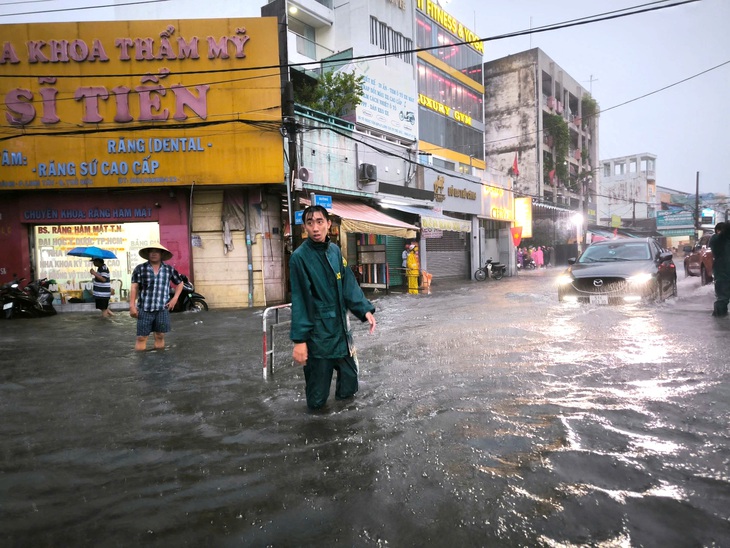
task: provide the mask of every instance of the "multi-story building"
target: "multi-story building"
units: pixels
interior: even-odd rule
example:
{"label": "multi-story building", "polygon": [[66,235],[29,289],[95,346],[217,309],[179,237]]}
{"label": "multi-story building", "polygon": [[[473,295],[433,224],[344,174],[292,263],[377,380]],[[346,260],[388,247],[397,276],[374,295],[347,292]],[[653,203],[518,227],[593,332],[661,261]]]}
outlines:
{"label": "multi-story building", "polygon": [[[517,175],[514,194],[533,198],[534,242],[539,245],[554,245],[562,243],[563,236],[555,227],[556,214],[570,215],[581,212],[585,223],[595,222],[596,214],[595,198],[599,175],[596,169],[598,153],[598,126],[597,105],[586,89],[540,49],[536,48],[484,63],[486,165]],[[554,221],[541,224],[544,219]]]}
{"label": "multi-story building", "polygon": [[[342,142],[333,149],[333,140],[324,133],[299,135],[298,160],[310,177],[302,185],[303,194],[315,191],[355,199],[370,205],[383,204],[407,216],[420,227],[422,265],[436,276],[469,276],[488,247],[490,255],[501,252],[497,245],[500,229],[507,231],[513,217],[510,194],[504,192],[508,179],[484,173],[483,123],[482,43],[462,44],[477,37],[433,2],[422,0],[352,1],[335,7],[326,0],[275,0],[262,8],[262,15],[274,15],[287,22],[282,59],[295,86],[304,79],[334,69],[365,77],[362,103],[342,118],[352,124],[352,138],[359,142],[349,183],[331,159],[345,156]],[[373,176],[362,178],[361,166],[366,166]],[[483,234],[484,238],[471,238],[471,234]],[[429,48],[414,55],[413,49]]]}
{"label": "multi-story building", "polygon": [[601,160],[601,181],[598,199],[598,224],[615,227],[636,225],[637,221],[656,218],[656,214],[660,204],[657,197],[656,176],[656,155],[645,153]]}

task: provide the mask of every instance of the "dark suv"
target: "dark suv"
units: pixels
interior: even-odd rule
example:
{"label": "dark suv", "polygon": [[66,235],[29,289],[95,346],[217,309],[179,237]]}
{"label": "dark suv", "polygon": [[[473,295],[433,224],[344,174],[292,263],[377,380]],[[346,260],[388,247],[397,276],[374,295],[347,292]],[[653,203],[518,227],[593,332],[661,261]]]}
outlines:
{"label": "dark suv", "polygon": [[709,246],[709,241],[713,234],[704,234],[701,238],[695,245],[690,252],[684,259],[684,268],[685,276],[699,276],[701,280],[701,285],[706,285],[713,282],[712,272],[713,262],[713,256]]}

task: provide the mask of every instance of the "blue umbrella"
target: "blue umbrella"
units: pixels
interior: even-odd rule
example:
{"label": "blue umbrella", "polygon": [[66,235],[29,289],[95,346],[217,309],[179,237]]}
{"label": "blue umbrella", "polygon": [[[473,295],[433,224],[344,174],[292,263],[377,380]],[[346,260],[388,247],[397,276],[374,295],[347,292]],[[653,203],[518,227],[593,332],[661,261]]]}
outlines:
{"label": "blue umbrella", "polygon": [[84,257],[92,259],[117,259],[116,255],[111,251],[93,246],[87,247],[77,247],[68,252],[67,255],[80,257]]}

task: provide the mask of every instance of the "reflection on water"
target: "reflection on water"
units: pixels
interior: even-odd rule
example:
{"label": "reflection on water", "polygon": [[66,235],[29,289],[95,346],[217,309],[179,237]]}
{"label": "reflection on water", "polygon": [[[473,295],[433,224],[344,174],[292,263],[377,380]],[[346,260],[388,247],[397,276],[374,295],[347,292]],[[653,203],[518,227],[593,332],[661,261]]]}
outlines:
{"label": "reflection on water", "polygon": [[[432,296],[391,295],[377,299],[378,331],[369,337],[362,325],[355,325],[361,365],[361,391],[353,401],[331,402],[323,412],[306,411],[301,369],[285,365],[267,381],[261,380],[260,314],[212,311],[203,320],[176,314],[165,352],[133,353],[133,321],[121,317],[106,323],[86,315],[53,318],[33,353],[23,351],[37,324],[19,322],[0,326],[0,351],[18,357],[2,368],[0,411],[3,415],[0,490],[3,496],[2,539],[10,545],[117,545],[526,546],[656,546],[725,545],[730,541],[729,451],[727,441],[730,396],[724,340],[681,338],[687,321],[671,307],[562,307],[541,274],[434,291]],[[90,334],[102,342],[93,354],[77,351]],[[700,349],[710,366],[690,360]]]}

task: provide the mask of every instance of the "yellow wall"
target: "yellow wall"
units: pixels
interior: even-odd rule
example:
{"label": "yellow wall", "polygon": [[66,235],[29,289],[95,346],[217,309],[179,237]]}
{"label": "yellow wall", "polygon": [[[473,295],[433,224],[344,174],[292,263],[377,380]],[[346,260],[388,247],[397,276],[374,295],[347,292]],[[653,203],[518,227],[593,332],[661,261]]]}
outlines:
{"label": "yellow wall", "polygon": [[[11,137],[0,148],[0,190],[47,189],[260,183],[281,183],[283,178],[282,140],[278,130],[281,117],[277,24],[275,18],[180,20],[8,25],[0,26],[0,84],[1,138]],[[254,121],[256,127],[241,121]]]}
{"label": "yellow wall", "polygon": [[[232,230],[233,249],[225,253],[221,219],[223,208],[223,191],[211,190],[194,193],[192,236],[201,244],[192,248],[195,287],[198,292],[204,295],[211,308],[249,307],[249,287],[248,254],[244,230]],[[270,200],[265,212],[259,208],[249,207],[252,242],[253,306],[258,307],[284,302],[283,257],[283,242],[280,233],[276,236],[270,228],[279,224],[280,211],[276,206],[276,198],[264,198]]]}

